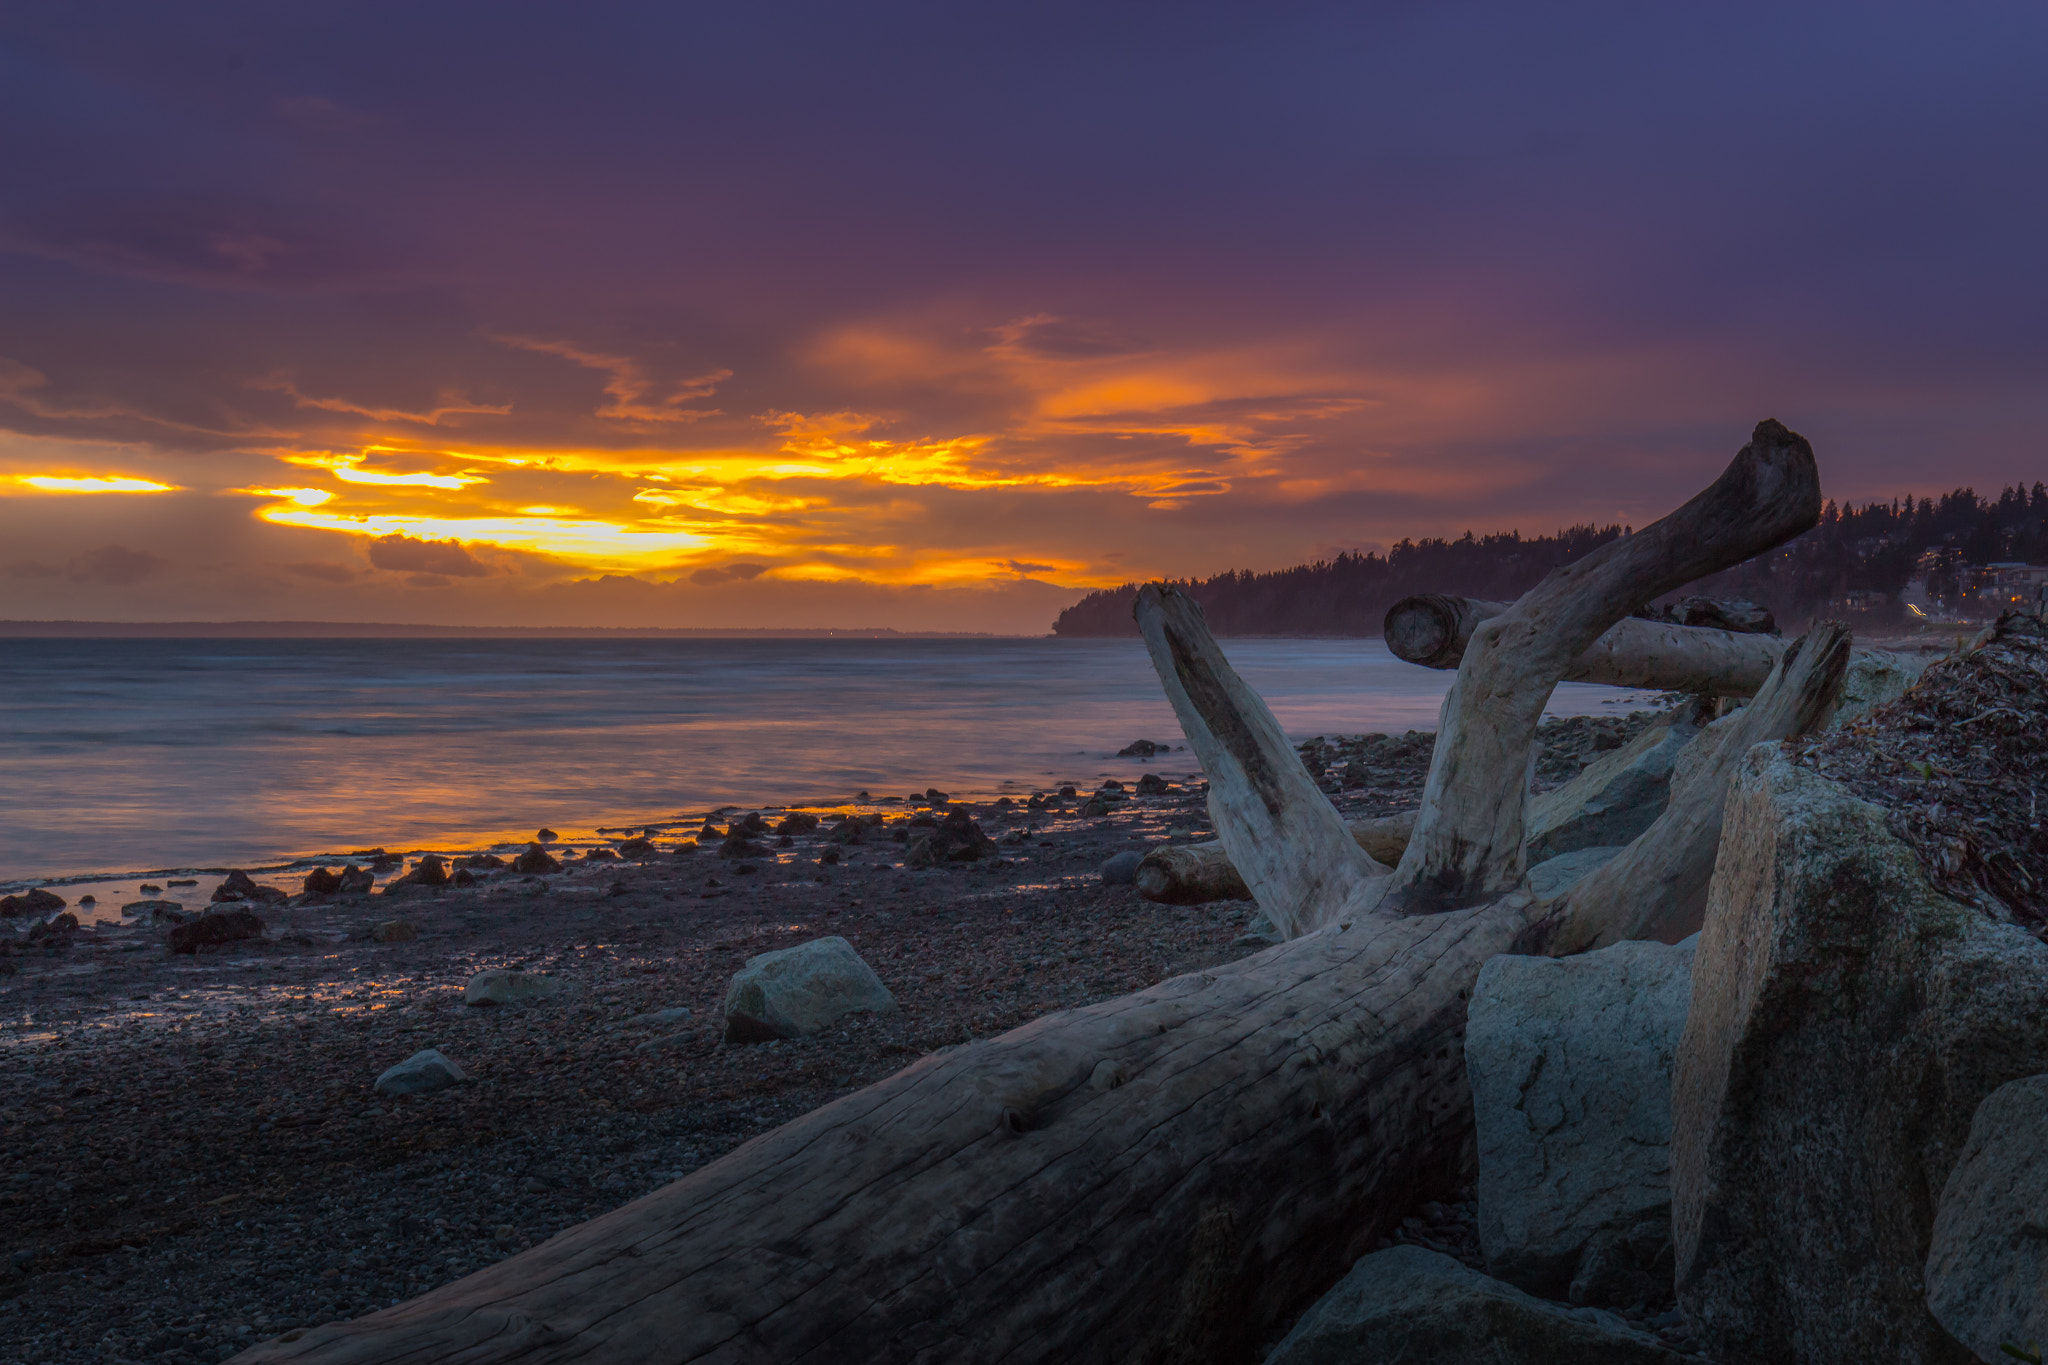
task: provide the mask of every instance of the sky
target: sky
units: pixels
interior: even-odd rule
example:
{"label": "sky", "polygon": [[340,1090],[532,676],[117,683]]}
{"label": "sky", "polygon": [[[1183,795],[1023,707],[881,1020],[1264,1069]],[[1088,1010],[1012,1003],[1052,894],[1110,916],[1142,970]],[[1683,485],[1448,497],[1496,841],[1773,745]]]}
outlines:
{"label": "sky", "polygon": [[1039,633],[1082,592],[1131,580],[1277,567],[1417,536],[1653,520],[1711,479],[1766,415],[1813,440],[1829,495],[1855,501],[2048,477],[2048,9],[2034,4],[1138,4],[440,3],[436,0],[211,0],[201,5],[13,0],[0,14],[0,607],[8,619],[397,621],[459,624],[854,627]]}

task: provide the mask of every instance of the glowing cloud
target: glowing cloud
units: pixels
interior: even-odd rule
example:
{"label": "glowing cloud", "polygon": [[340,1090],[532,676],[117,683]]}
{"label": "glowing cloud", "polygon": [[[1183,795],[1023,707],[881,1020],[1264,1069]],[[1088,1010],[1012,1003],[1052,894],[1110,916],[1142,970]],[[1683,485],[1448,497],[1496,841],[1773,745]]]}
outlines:
{"label": "glowing cloud", "polygon": [[155,493],[182,490],[177,486],[150,480],[125,476],[83,476],[23,475],[11,477],[8,481],[45,492],[83,494],[116,493]]}

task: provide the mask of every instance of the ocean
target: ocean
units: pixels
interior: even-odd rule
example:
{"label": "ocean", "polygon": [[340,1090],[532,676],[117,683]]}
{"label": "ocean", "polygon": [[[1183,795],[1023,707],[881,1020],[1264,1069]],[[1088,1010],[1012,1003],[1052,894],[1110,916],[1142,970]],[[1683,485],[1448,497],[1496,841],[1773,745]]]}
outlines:
{"label": "ocean", "polygon": [[[1138,640],[834,639],[351,639],[345,640],[9,639],[0,657],[0,884],[164,869],[267,865],[364,848],[463,850],[523,840],[545,825],[573,842],[599,829],[696,818],[715,806],[844,802],[863,789],[878,797],[941,788],[956,797],[987,797],[1156,770],[1177,778],[1199,767],[1185,747],[1146,762],[1114,755],[1134,738],[1185,744]],[[1378,640],[1232,639],[1224,649],[1297,740],[1319,734],[1431,729],[1450,676],[1397,661]],[[1553,713],[1611,714],[1651,698],[1569,683],[1552,698]]]}

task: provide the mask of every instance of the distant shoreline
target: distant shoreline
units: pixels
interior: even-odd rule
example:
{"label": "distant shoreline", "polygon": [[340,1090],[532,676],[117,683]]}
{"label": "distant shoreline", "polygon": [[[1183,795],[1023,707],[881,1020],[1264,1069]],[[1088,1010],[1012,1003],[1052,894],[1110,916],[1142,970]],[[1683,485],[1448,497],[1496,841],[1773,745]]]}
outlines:
{"label": "distant shoreline", "polygon": [[254,621],[115,622],[60,620],[0,620],[0,638],[21,639],[144,638],[238,639],[433,638],[595,638],[599,639],[688,638],[1032,639],[1045,637],[987,632],[902,631],[891,628],[726,628],[550,626],[464,626],[368,622]]}

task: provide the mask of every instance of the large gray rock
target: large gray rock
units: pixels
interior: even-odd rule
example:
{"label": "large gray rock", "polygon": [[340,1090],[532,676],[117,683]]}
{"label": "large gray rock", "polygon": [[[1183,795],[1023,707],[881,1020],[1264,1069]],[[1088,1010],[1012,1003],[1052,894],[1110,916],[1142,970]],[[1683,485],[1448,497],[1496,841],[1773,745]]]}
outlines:
{"label": "large gray rock", "polygon": [[468,1078],[459,1066],[437,1050],[426,1049],[382,1072],[375,1084],[376,1093],[390,1097],[429,1093],[464,1083]]}
{"label": "large gray rock", "polygon": [[1963,1151],[1972,1113],[2000,1085],[2048,1069],[2048,945],[1934,892],[1911,852],[1888,833],[1883,813],[1788,759],[1778,745],[1760,745],[1744,758],[1731,785],[1673,1086],[1673,1194],[1678,1292],[1695,1334],[1716,1359],[1808,1365],[1969,1361],[1971,1356],[1930,1313],[1923,1273],[1940,1196]]}
{"label": "large gray rock", "polygon": [[1626,745],[1600,757],[1563,786],[1531,799],[1526,830],[1525,855],[1532,867],[1565,853],[1596,847],[1625,846],[1654,823],[1666,806],[1676,756],[1700,735],[1693,706],[1676,709],[1667,721],[1647,729]]}
{"label": "large gray rock", "polygon": [[1571,958],[1499,956],[1486,962],[1472,991],[1465,1048],[1474,1106],[1479,1167],[1477,1195],[1479,1233],[1491,1273],[1537,1293],[1584,1302],[1632,1302],[1661,1299],[1671,1283],[1666,1251],[1670,1197],[1670,1079],[1689,1001],[1695,939],[1676,945],[1630,941]]}
{"label": "large gray rock", "polygon": [[1934,1218],[1933,1242],[1925,1269],[1929,1309],[1947,1330],[1986,1361],[2007,1361],[1999,1348],[2005,1344],[2048,1343],[2048,1073],[2008,1083],[1992,1093],[1976,1110],[1962,1155],[1949,1176]]}
{"label": "large gray rock", "polygon": [[830,936],[751,958],[731,980],[724,1006],[727,1042],[744,1043],[802,1036],[820,1031],[851,1012],[893,1012],[897,1007],[894,997],[844,937]]}
{"label": "large gray rock", "polygon": [[1684,1358],[1652,1336],[1633,1330],[1613,1314],[1544,1301],[1471,1269],[1448,1256],[1413,1246],[1399,1246],[1361,1258],[1340,1282],[1310,1308],[1266,1360],[1265,1365],[1545,1365],[1676,1365]]}
{"label": "large gray rock", "polygon": [[492,969],[477,974],[468,981],[465,988],[465,1003],[472,1006],[502,1005],[520,1003],[551,997],[574,989],[570,983],[561,979],[509,969]]}

